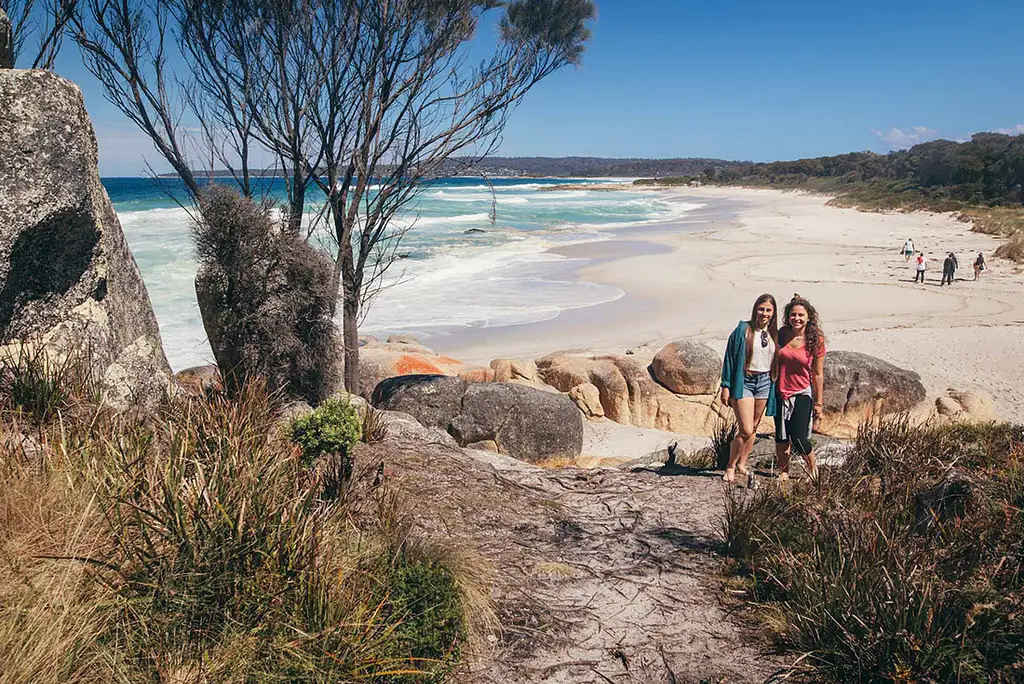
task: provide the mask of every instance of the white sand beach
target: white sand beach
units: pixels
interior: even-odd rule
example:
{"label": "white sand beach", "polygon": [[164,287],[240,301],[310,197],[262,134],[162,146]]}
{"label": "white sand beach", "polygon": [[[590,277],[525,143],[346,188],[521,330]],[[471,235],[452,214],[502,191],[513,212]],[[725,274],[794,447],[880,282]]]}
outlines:
{"label": "white sand beach", "polygon": [[[701,187],[667,191],[683,202],[706,202],[707,209],[682,225],[626,230],[610,241],[577,244],[556,250],[563,255],[593,260],[577,273],[578,278],[619,287],[626,295],[607,304],[566,311],[551,320],[532,324],[461,332],[430,341],[437,350],[479,364],[500,357],[533,358],[559,350],[621,353],[630,348],[643,361],[673,339],[694,338],[721,350],[736,321],[748,317],[751,303],[761,292],[772,292],[782,305],[797,291],[818,307],[831,349],[858,350],[920,373],[930,395],[949,389],[979,390],[992,396],[1000,418],[1024,422],[1024,407],[1018,397],[1024,380],[1024,274],[1018,265],[993,257],[999,239],[970,232],[970,225],[951,216],[925,213],[879,214],[827,206],[825,197],[800,193],[750,189]],[[926,285],[914,284],[912,268],[898,252],[908,236],[931,258]],[[961,266],[954,285],[940,288],[941,261],[949,250],[957,253]],[[978,251],[984,252],[989,269],[974,283],[971,264]]]}

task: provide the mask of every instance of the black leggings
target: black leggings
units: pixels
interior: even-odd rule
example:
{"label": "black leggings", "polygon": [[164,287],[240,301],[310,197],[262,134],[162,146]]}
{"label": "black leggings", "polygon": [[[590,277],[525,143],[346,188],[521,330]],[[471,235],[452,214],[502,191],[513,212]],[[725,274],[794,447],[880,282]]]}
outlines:
{"label": "black leggings", "polygon": [[814,450],[811,441],[811,422],[813,406],[813,399],[809,395],[796,395],[794,409],[789,420],[783,420],[784,411],[782,395],[777,395],[777,407],[775,416],[776,442],[782,444],[791,443],[795,451],[801,455],[808,455]]}

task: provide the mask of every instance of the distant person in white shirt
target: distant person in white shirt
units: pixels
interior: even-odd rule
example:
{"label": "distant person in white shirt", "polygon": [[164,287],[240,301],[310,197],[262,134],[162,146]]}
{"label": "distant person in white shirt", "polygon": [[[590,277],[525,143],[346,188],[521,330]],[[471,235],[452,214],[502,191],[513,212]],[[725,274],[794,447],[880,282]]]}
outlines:
{"label": "distant person in white shirt", "polygon": [[914,244],[912,239],[908,238],[905,243],[903,247],[902,253],[904,254],[906,262],[910,262],[909,261],[915,252]]}
{"label": "distant person in white shirt", "polygon": [[927,265],[927,259],[923,252],[919,252],[917,257],[915,283],[919,282],[923,284],[925,283],[925,276]]}

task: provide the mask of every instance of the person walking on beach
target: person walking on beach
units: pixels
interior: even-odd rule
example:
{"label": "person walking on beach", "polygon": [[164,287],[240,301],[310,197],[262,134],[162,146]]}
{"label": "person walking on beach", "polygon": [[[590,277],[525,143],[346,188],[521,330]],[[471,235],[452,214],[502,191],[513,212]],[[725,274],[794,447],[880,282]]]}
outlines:
{"label": "person walking on beach", "polygon": [[947,283],[951,285],[953,281],[957,264],[954,254],[951,251],[945,259],[943,263],[943,272],[940,286],[944,286]]}
{"label": "person walking on beach", "polygon": [[733,409],[737,423],[737,433],[730,446],[730,457],[723,479],[727,482],[733,482],[737,471],[742,475],[749,475],[746,465],[756,440],[756,429],[764,414],[775,416],[775,386],[771,379],[771,370],[778,342],[777,306],[775,298],[770,294],[763,294],[754,302],[749,321],[740,321],[730,336],[723,363],[721,385],[721,402]]}
{"label": "person walking on beach", "polygon": [[973,264],[974,272],[974,280],[977,281],[981,272],[986,269],[985,260],[982,252],[979,252],[976,259]]}
{"label": "person walking on beach", "polygon": [[920,282],[923,284],[925,281],[925,276],[927,265],[927,260],[923,252],[919,252],[917,256],[916,267],[915,283]]}
{"label": "person walking on beach", "polygon": [[905,257],[905,261],[908,262],[911,258],[915,252],[914,244],[912,239],[908,238],[905,242],[902,251]]}
{"label": "person walking on beach", "polygon": [[814,418],[820,416],[823,407],[825,339],[816,310],[808,301],[797,294],[785,307],[784,326],[779,332],[779,346],[774,365],[777,380],[775,421],[777,461],[781,479],[788,479],[788,469],[792,450],[803,456],[809,477],[817,478],[816,462],[811,436]]}

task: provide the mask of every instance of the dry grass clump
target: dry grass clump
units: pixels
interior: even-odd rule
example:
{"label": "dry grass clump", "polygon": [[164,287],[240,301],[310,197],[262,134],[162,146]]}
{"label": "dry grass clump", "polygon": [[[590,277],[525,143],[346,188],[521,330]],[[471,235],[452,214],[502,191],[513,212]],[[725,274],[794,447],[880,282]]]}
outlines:
{"label": "dry grass clump", "polygon": [[[324,496],[326,484],[280,427],[278,399],[257,382],[241,386],[232,400],[223,394],[170,401],[153,415],[115,415],[94,406],[65,413],[62,402],[42,401],[48,395],[72,396],[78,389],[60,380],[37,384],[43,397],[6,404],[0,415],[0,664],[0,682],[85,682],[384,681],[435,682],[454,670],[474,636],[489,626],[486,575],[475,561],[416,534],[404,507],[383,482],[349,491],[346,497]],[[26,463],[24,441],[30,439],[39,462]],[[8,364],[8,379],[23,370]]]}
{"label": "dry grass clump", "polygon": [[389,431],[389,426],[382,412],[367,403],[362,414],[361,435],[362,441],[366,443],[375,443],[380,442],[387,438]]}
{"label": "dry grass clump", "polygon": [[999,247],[996,251],[996,255],[1013,261],[1019,263],[1024,263],[1024,229],[1010,237],[1007,242]]}
{"label": "dry grass clump", "polygon": [[1021,426],[1000,424],[918,428],[902,418],[862,428],[852,454],[842,467],[824,469],[820,483],[784,489],[773,487],[751,493],[730,490],[723,530],[729,554],[736,559],[735,571],[748,578],[753,597],[770,619],[781,646],[808,655],[812,678],[843,682],[906,681],[1020,681],[1024,668],[1024,439]]}

